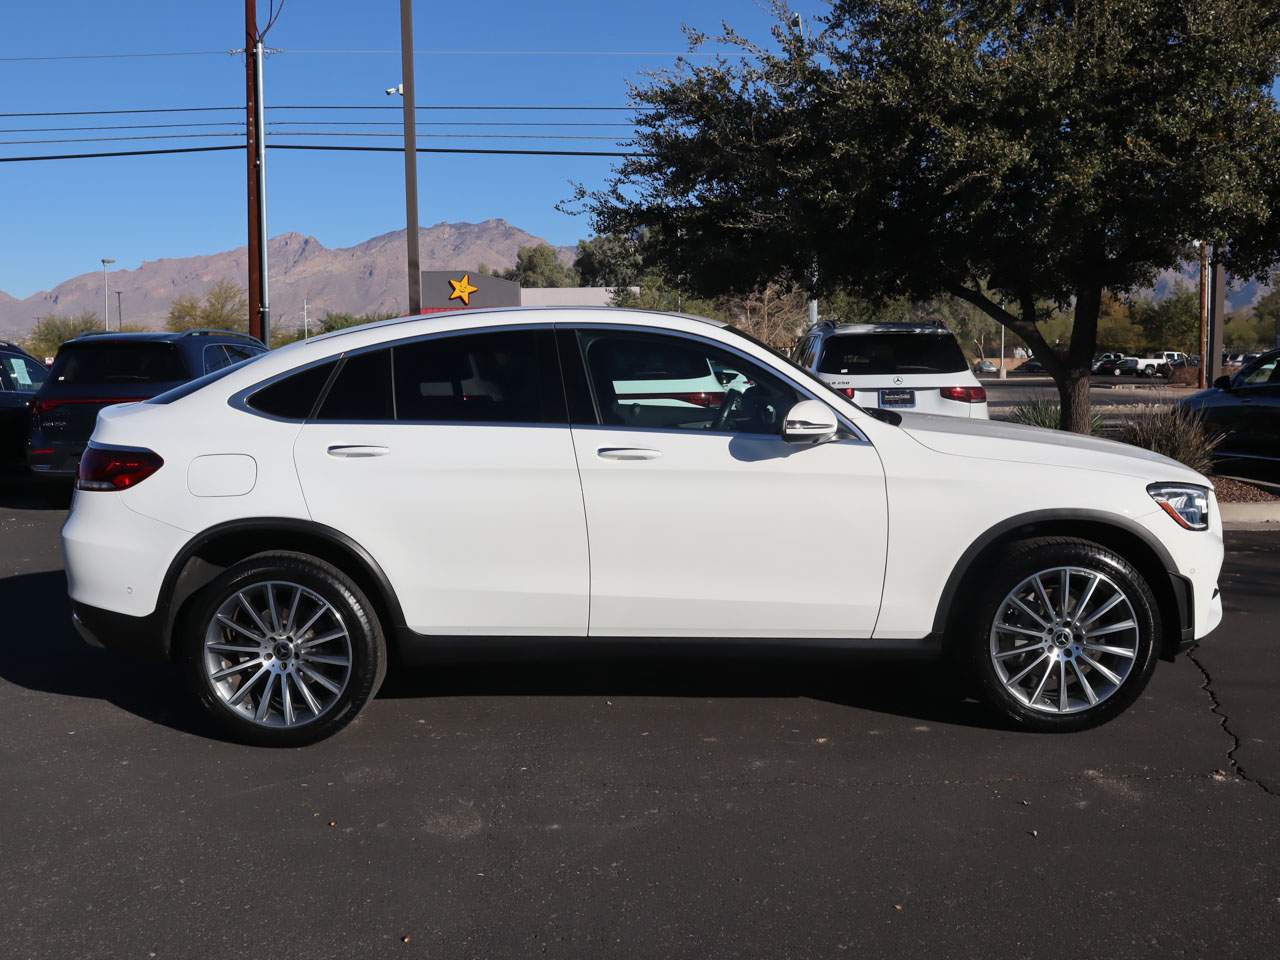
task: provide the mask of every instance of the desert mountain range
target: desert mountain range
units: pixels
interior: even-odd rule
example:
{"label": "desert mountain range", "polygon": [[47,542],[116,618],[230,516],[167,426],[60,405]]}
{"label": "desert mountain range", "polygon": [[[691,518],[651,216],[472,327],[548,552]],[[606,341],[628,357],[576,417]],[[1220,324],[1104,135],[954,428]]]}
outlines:
{"label": "desert mountain range", "polygon": [[[318,318],[326,312],[396,312],[407,307],[404,229],[379,235],[349,248],[328,248],[315,238],[292,232],[270,238],[268,249],[273,326],[300,326],[305,297],[311,317]],[[245,285],[247,247],[199,256],[147,261],[134,270],[111,270],[108,281],[111,325],[115,327],[118,289],[125,322],[161,329],[172,301],[181,295],[200,295],[217,280],[230,279]],[[500,218],[476,223],[440,223],[420,230],[420,255],[423,270],[513,267],[519,247],[546,242]],[[103,312],[102,272],[92,270],[20,300],[0,290],[0,336],[23,337],[38,317],[52,313],[71,315],[87,310]],[[572,259],[572,248],[559,248],[562,258]]]}

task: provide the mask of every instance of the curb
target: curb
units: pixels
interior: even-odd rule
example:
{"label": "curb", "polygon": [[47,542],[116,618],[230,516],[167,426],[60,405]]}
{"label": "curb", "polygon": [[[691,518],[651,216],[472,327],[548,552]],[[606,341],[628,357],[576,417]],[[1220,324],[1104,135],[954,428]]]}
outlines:
{"label": "curb", "polygon": [[1251,525],[1260,524],[1280,524],[1280,501],[1260,503],[1246,503],[1218,502],[1224,527],[1229,529],[1236,525],[1245,524]]}

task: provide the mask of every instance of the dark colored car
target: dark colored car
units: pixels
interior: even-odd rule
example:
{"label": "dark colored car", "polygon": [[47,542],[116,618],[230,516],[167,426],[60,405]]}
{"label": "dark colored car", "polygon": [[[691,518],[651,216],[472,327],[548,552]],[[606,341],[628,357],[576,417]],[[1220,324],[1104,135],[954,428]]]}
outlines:
{"label": "dark colored car", "polygon": [[44,365],[17,345],[6,341],[0,341],[0,469],[9,470],[23,465],[30,415],[30,403],[36,392],[44,382],[48,374]]}
{"label": "dark colored car", "polygon": [[31,401],[30,426],[26,461],[35,476],[74,479],[81,455],[93,431],[99,411],[108,405],[146,400],[179,385],[265,352],[264,344],[249,335],[225,331],[194,330],[175,333],[115,333],[87,334],[63,343],[44,382]]}
{"label": "dark colored car", "polygon": [[1219,377],[1211,388],[1194,394],[1181,401],[1182,405],[1202,412],[1207,426],[1226,435],[1215,454],[1215,467],[1221,473],[1280,483],[1280,349],[1259,356],[1233,375]]}

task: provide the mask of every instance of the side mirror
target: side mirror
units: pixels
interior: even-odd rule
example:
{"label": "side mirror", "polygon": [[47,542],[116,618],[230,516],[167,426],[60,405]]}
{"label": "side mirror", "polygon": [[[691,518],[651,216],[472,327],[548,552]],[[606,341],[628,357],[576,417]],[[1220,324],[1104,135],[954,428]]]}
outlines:
{"label": "side mirror", "polygon": [[1233,385],[1231,377],[1224,375],[1215,379],[1212,384],[1214,388],[1229,392],[1232,390]]}
{"label": "side mirror", "polygon": [[781,437],[788,443],[819,443],[833,438],[838,430],[839,424],[833,411],[824,404],[814,400],[805,400],[797,403],[786,413]]}

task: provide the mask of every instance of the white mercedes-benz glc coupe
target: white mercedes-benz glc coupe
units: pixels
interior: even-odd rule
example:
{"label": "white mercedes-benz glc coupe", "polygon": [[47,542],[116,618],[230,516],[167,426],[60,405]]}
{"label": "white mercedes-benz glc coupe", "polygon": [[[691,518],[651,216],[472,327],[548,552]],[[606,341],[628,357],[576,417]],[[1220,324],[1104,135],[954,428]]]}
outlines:
{"label": "white mercedes-benz glc coupe", "polygon": [[[378,689],[389,662],[511,651],[563,650],[564,640],[800,647],[952,656],[967,666],[986,701],[1016,725],[1038,731],[1078,730],[1114,717],[1140,694],[1155,665],[1207,635],[1220,621],[1221,526],[1210,482],[1173,460],[1115,442],[989,421],[865,410],[771,349],[720,323],[672,314],[596,309],[464,311],[381,322],[300,342],[206,376],[148,401],[105,408],[83,459],[63,542],[75,623],[89,642],[178,662],[196,700],[237,738],[264,745],[295,745],[319,740],[350,722]],[[709,369],[723,389],[689,390],[689,371]]]}

